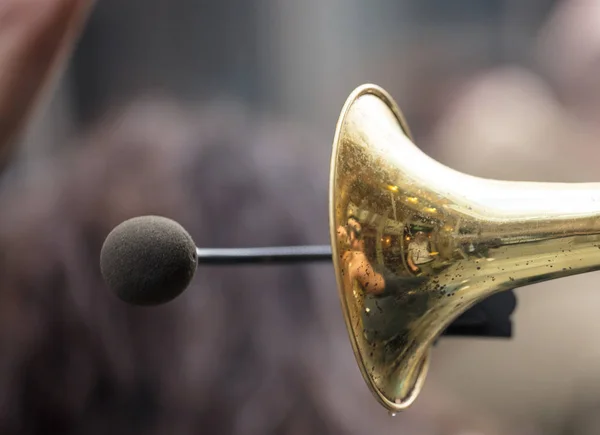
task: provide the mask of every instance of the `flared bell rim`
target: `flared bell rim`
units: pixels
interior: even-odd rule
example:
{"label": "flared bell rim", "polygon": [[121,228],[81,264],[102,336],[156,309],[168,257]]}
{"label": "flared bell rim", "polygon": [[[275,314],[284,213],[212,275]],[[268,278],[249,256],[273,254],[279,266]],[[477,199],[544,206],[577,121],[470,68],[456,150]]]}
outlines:
{"label": "flared bell rim", "polygon": [[399,106],[389,93],[377,85],[368,83],[357,87],[348,97],[342,108],[335,130],[331,159],[329,187],[329,221],[333,263],[336,278],[338,293],[347,330],[355,357],[362,375],[367,385],[378,401],[388,410],[392,413],[399,412],[409,408],[420,394],[426,379],[430,363],[430,350],[426,351],[417,367],[418,374],[410,392],[400,400],[392,401],[382,393],[366,370],[366,365],[356,339],[348,305],[344,293],[344,285],[341,279],[342,273],[340,269],[339,258],[340,253],[337,241],[336,208],[336,199],[339,194],[336,181],[336,175],[339,162],[339,152],[344,131],[346,119],[353,106],[361,97],[369,95],[374,96],[383,102],[394,115],[401,129],[411,142],[413,141],[412,135],[404,116]]}

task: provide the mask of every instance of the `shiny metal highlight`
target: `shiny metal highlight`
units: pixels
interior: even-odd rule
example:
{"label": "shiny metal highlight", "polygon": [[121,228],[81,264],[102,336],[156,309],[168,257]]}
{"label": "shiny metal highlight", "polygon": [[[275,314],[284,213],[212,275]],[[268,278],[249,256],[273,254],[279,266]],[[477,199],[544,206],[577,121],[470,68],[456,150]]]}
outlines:
{"label": "shiny metal highlight", "polygon": [[380,402],[393,413],[410,407],[419,394],[426,377],[432,344],[445,328],[469,308],[494,293],[539,282],[600,269],[600,183],[569,184],[495,181],[459,173],[433,160],[416,147],[398,106],[384,90],[374,85],[364,85],[355,90],[345,103],[336,128],[331,164],[330,193],[330,219],[332,252],[340,299],[356,358],[366,382]]}

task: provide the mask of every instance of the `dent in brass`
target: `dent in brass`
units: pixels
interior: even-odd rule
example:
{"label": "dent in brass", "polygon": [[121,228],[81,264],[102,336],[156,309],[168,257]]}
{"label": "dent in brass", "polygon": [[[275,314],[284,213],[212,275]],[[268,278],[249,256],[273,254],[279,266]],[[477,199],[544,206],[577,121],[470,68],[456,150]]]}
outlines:
{"label": "dent in brass", "polygon": [[416,147],[398,106],[384,90],[374,85],[364,85],[355,90],[346,101],[337,125],[332,154],[330,188],[330,225],[334,265],[342,307],[356,358],[365,380],[379,401],[392,413],[405,409],[417,398],[426,377],[432,343],[450,323],[472,306],[494,293],[538,282],[600,269],[600,183],[566,184],[498,181],[479,178],[457,172],[433,160]]}

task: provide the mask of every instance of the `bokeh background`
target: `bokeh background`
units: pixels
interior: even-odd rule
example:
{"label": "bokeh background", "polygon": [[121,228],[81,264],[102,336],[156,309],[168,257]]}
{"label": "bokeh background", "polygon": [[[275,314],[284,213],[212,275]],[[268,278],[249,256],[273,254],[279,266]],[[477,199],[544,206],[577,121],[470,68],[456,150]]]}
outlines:
{"label": "bokeh background", "polygon": [[[149,97],[202,106],[206,102],[233,101],[270,119],[278,119],[310,133],[316,140],[294,143],[320,157],[305,172],[305,177],[325,182],[333,130],[343,102],[353,87],[368,81],[385,87],[401,105],[419,146],[439,161],[468,173],[493,178],[567,182],[598,181],[600,122],[600,3],[596,0],[292,0],[99,0],[69,66],[50,99],[39,109],[22,139],[19,152],[5,180],[5,189],[11,189],[11,178],[35,174],[39,167],[62,150],[80,146],[76,139],[125,104]],[[436,348],[429,381],[415,412],[421,419],[442,412],[457,433],[493,433],[469,432],[463,416],[480,415],[499,433],[559,435],[600,433],[600,275],[593,273],[519,289],[513,340],[443,339]],[[326,197],[304,198],[306,208],[323,207]],[[341,341],[339,353],[353,365],[349,344]],[[330,281],[324,281],[322,291],[336,293]],[[318,232],[326,244],[326,220]],[[384,412],[373,419],[390,419]],[[406,433],[398,419],[398,433]],[[332,321],[342,321],[337,312]],[[360,381],[357,369],[351,374]],[[276,156],[268,164],[277,165]]]}

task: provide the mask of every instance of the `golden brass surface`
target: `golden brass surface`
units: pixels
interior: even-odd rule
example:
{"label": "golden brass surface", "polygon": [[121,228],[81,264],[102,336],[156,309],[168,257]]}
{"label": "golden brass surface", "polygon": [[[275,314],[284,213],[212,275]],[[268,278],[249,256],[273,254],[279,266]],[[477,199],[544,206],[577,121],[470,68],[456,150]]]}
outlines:
{"label": "golden brass surface", "polygon": [[331,165],[330,194],[330,222],[333,259],[340,298],[355,355],[366,382],[380,402],[392,413],[409,407],[419,394],[427,374],[431,346],[444,329],[469,308],[494,293],[534,283],[600,269],[600,183],[567,184],[499,181],[480,178],[457,172],[433,160],[416,147],[398,106],[384,90],[374,85],[364,85],[355,90],[345,103],[336,128]]}

